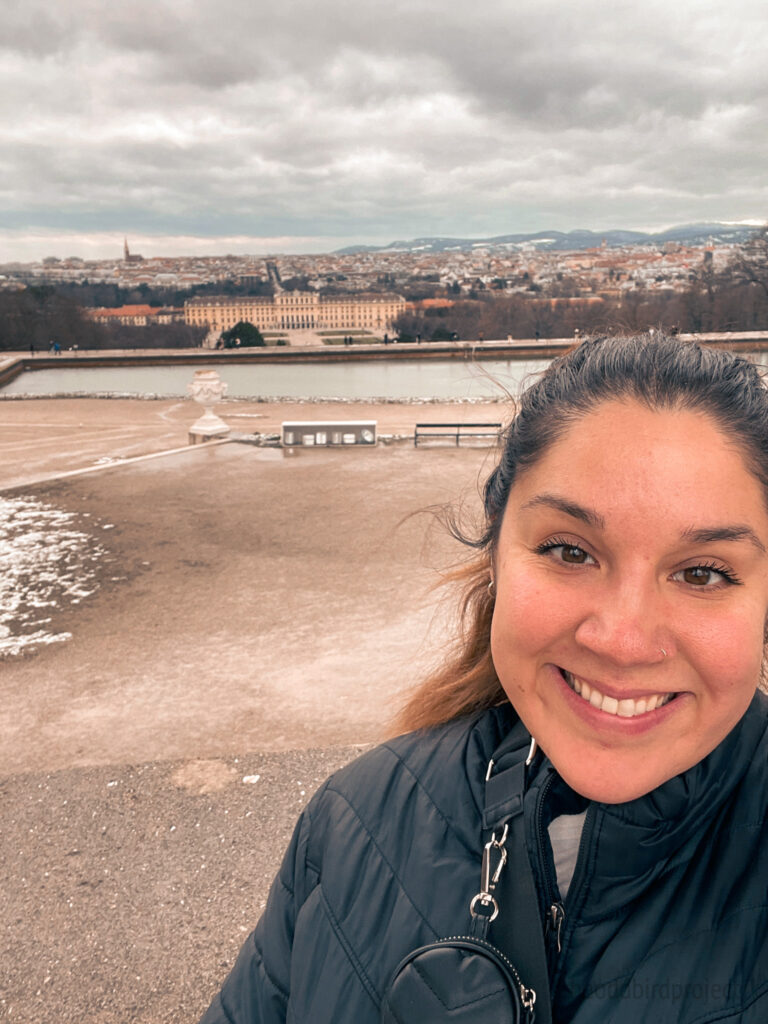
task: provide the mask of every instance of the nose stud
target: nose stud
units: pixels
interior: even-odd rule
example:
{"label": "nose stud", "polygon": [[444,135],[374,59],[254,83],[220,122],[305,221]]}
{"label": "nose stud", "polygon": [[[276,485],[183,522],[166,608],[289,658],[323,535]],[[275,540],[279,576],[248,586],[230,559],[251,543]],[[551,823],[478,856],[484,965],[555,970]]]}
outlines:
{"label": "nose stud", "polygon": [[660,647],[660,652],[663,658],[665,658],[667,657],[667,653],[665,649],[661,648]]}

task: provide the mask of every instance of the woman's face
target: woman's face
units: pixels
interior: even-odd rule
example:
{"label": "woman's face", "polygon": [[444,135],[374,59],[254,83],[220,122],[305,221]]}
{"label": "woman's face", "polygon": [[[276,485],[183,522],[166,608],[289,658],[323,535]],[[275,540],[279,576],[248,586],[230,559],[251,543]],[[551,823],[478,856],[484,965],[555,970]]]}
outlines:
{"label": "woman's face", "polygon": [[761,487],[735,448],[708,415],[686,411],[652,411],[635,402],[606,402],[570,428],[511,488],[495,556],[496,598],[491,635],[492,656],[502,686],[533,736],[571,787],[591,799],[614,804],[636,798],[697,763],[716,747],[742,716],[754,694],[760,673],[768,598],[768,520]]}

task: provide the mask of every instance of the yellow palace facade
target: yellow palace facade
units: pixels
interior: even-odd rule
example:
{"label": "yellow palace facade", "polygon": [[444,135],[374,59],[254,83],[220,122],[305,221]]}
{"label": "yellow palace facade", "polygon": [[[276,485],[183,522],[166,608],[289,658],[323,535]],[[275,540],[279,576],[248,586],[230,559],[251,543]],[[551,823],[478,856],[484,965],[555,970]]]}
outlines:
{"label": "yellow palace facade", "polygon": [[187,300],[184,307],[184,320],[188,325],[205,327],[215,331],[225,331],[242,321],[249,322],[261,330],[310,329],[366,329],[374,332],[391,330],[395,319],[406,310],[406,303],[404,297],[391,293],[377,293],[350,295],[323,295],[313,292],[291,291],[265,297],[200,296]]}

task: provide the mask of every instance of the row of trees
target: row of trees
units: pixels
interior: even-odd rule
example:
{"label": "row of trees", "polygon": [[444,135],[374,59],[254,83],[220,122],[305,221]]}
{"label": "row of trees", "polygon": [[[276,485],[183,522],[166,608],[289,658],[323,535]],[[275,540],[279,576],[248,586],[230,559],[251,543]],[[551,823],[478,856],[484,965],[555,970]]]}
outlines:
{"label": "row of trees", "polygon": [[684,292],[637,290],[625,293],[620,298],[590,299],[562,299],[520,295],[459,300],[450,308],[428,309],[418,314],[403,314],[395,324],[402,339],[447,340],[454,336],[465,339],[542,338],[570,337],[578,330],[581,334],[642,331],[652,327],[685,332],[749,331],[768,329],[768,300],[754,286],[734,285],[709,289],[692,286]]}
{"label": "row of trees", "polygon": [[127,288],[108,282],[59,282],[51,286],[83,307],[97,307],[116,308],[124,305],[143,304],[155,307],[181,307],[187,299],[200,295],[222,294],[234,296],[257,296],[274,294],[272,285],[256,276],[243,279],[210,282],[186,288],[166,287],[142,283],[133,288]]}
{"label": "row of trees", "polygon": [[82,308],[67,294],[53,287],[28,287],[22,291],[0,291],[0,350],[23,350],[47,351],[55,342],[63,349],[172,348],[186,348],[200,345],[206,333],[206,329],[183,324],[153,325],[139,327],[116,324],[105,325],[96,323],[86,317]]}
{"label": "row of trees", "polygon": [[115,324],[103,325],[101,343],[89,347],[104,349],[125,349],[194,348],[200,346],[207,333],[206,328],[177,323],[170,324],[152,324],[145,326],[139,326]]}
{"label": "row of trees", "polygon": [[55,341],[65,348],[76,345],[82,348],[100,347],[104,336],[100,326],[85,319],[81,309],[72,299],[50,287],[30,287],[22,291],[0,291],[0,350],[23,350],[33,346],[38,350],[47,350]]}

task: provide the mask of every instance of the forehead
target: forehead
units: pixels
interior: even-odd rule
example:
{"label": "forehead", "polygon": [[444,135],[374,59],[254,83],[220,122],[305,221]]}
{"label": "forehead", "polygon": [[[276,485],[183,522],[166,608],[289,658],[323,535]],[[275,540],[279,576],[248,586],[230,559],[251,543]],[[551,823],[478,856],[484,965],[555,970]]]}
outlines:
{"label": "forehead", "polygon": [[521,504],[537,492],[554,490],[600,511],[603,516],[611,514],[633,519],[640,517],[691,523],[703,520],[748,521],[768,531],[768,518],[762,486],[749,468],[739,447],[708,414],[684,409],[653,410],[635,401],[613,401],[604,403],[569,426],[530,469],[523,473],[510,492],[510,501]]}

